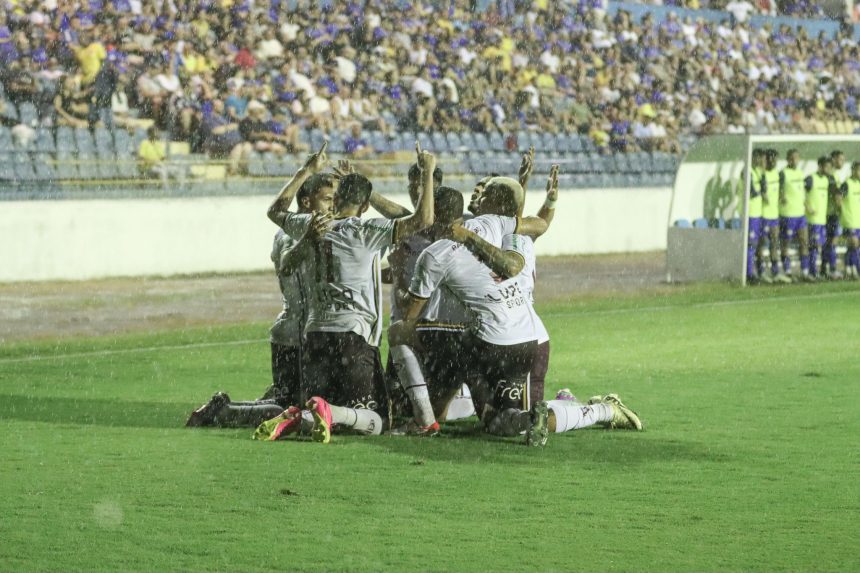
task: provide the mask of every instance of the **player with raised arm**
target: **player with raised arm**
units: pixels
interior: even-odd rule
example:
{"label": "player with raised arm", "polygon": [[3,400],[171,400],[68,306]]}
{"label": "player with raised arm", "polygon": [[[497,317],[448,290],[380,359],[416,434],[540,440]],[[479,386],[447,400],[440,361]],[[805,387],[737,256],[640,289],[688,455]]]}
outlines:
{"label": "player with raised arm", "polygon": [[809,237],[806,216],[806,195],[804,187],[804,173],[798,168],[799,162],[799,150],[791,149],[786,153],[787,166],[779,172],[779,200],[781,249],[783,261],[783,270],[786,275],[791,275],[791,261],[788,250],[792,241],[797,239],[801,271],[801,279],[805,281],[815,281],[810,275],[809,266]]}
{"label": "player with raised arm", "polygon": [[842,185],[840,173],[843,168],[845,161],[844,153],[840,150],[833,150],[830,155],[832,166],[832,175],[834,179],[834,185],[831,189],[828,198],[825,242],[822,249],[822,258],[821,275],[832,280],[840,280],[843,276],[837,269],[837,255],[835,242],[840,233],[840,214],[839,207],[841,200],[840,190]]}
{"label": "player with raised arm", "polygon": [[[306,405],[314,417],[313,439],[325,443],[330,442],[332,425],[340,425],[365,434],[380,434],[383,428],[382,416],[388,417],[388,405],[378,347],[372,344],[375,330],[381,319],[377,293],[379,288],[377,256],[402,239],[429,226],[433,220],[432,176],[436,158],[416,145],[423,183],[415,214],[392,220],[382,218],[362,220],[361,215],[369,208],[372,185],[366,177],[352,172],[341,179],[334,196],[334,219],[324,233],[312,232],[305,234],[316,222],[312,216],[292,213],[287,210],[292,198],[286,188],[275,201],[268,215],[290,235],[304,235],[285,265],[285,271],[290,272],[296,262],[312,257],[313,277],[307,325],[303,383],[305,395],[311,396]],[[283,434],[298,430],[300,423],[299,409],[294,407],[284,422]],[[325,161],[323,148],[320,161]]]}
{"label": "player with raised arm", "polygon": [[860,280],[860,161],[854,161],[851,166],[851,174],[842,185],[840,189],[841,201],[841,209],[840,222],[848,244],[846,271],[846,277],[851,280]]}
{"label": "player with raised arm", "polygon": [[[185,426],[255,427],[264,421],[280,414],[286,408],[300,401],[302,344],[308,304],[307,300],[308,292],[303,275],[299,273],[286,274],[281,270],[283,257],[296,245],[300,237],[289,237],[282,229],[275,235],[271,257],[277,275],[282,296],[282,310],[270,330],[271,364],[273,383],[259,400],[234,402],[225,392],[218,392],[205,404],[192,413]],[[331,211],[336,180],[335,174],[314,173],[304,180],[296,196],[299,213],[327,213]]]}
{"label": "player with raised arm", "polygon": [[819,250],[826,244],[826,230],[829,199],[833,195],[837,184],[832,174],[833,164],[830,157],[822,156],[817,160],[818,170],[805,179],[804,186],[806,193],[806,209],[809,228],[809,239],[810,273],[813,278],[818,278],[818,267],[817,263]]}
{"label": "player with raised arm", "polygon": [[775,149],[766,149],[765,154],[765,162],[762,211],[763,227],[763,234],[767,236],[771,266],[771,277],[772,282],[791,283],[791,279],[783,273],[780,267],[780,204],[779,185],[780,177],[777,169],[778,153]]}

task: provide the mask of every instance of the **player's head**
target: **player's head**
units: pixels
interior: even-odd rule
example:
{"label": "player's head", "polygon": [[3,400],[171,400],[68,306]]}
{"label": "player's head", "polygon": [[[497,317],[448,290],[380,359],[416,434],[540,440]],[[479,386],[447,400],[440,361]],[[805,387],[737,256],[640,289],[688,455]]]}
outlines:
{"label": "player's head", "polygon": [[[408,173],[408,191],[413,207],[417,206],[421,187],[421,171],[417,163],[413,163],[410,167]],[[443,172],[438,166],[434,169],[433,176],[433,184],[434,190],[441,186],[443,178]]]}
{"label": "player's head", "polygon": [[442,225],[449,225],[461,219],[463,215],[464,205],[463,195],[457,190],[450,187],[440,186],[434,191],[434,200],[435,222]]}
{"label": "player's head", "polygon": [[763,149],[757,148],[752,151],[752,161],[753,167],[760,167],[763,165],[764,157],[765,153]]}
{"label": "player's head", "polygon": [[314,174],[307,179],[302,185],[297,193],[296,198],[298,205],[298,209],[300,213],[321,212],[330,212],[332,209],[336,183],[336,178],[330,174]]}
{"label": "player's head", "polygon": [[790,149],[786,155],[786,159],[789,167],[793,169],[797,168],[799,161],[800,156],[798,149]]}
{"label": "player's head", "polygon": [[820,156],[817,161],[818,167],[818,171],[820,174],[827,175],[831,174],[833,169],[833,163],[830,157],[826,156]]}
{"label": "player's head", "polygon": [[519,182],[514,179],[506,177],[495,177],[489,180],[478,198],[474,213],[482,215],[491,214],[512,217],[516,217],[524,200],[524,191]]}
{"label": "player's head", "polygon": [[372,185],[369,179],[360,174],[354,173],[350,173],[341,179],[335,192],[333,205],[336,212],[340,212],[346,209],[357,209],[359,215],[363,213],[368,209],[370,198],[372,191]]}
{"label": "player's head", "polygon": [[776,149],[770,148],[765,151],[765,161],[766,169],[771,170],[776,167],[779,155]]}
{"label": "player's head", "polygon": [[840,150],[835,150],[831,152],[830,157],[832,161],[833,167],[834,170],[838,170],[842,168],[844,164],[845,159],[844,158],[844,153]]}
{"label": "player's head", "polygon": [[852,178],[856,179],[860,179],[860,161],[854,161],[851,166],[851,174]]}
{"label": "player's head", "polygon": [[469,211],[475,215],[481,214],[476,211],[480,197],[489,181],[493,178],[500,175],[496,173],[492,173],[492,174],[481,179],[477,182],[473,190],[473,193],[470,199],[469,208],[468,206]]}

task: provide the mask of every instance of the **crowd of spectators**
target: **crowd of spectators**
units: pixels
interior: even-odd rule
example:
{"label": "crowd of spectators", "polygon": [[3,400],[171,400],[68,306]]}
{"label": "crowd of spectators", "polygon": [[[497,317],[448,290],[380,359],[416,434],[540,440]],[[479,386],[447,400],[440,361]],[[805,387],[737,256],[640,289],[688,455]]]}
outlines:
{"label": "crowd of spectators", "polygon": [[857,120],[860,89],[860,53],[850,34],[810,37],[803,28],[751,28],[745,18],[730,16],[720,23],[671,15],[661,22],[650,16],[637,23],[625,11],[609,16],[598,1],[496,2],[480,13],[469,0],[428,1],[379,0],[332,2],[269,0],[4,0],[10,8],[0,11],[0,80],[9,103],[34,102],[44,125],[147,127],[169,130],[172,139],[188,141],[192,150],[228,159],[233,170],[239,169],[252,150],[286,153],[303,151],[300,129],[344,132],[351,154],[372,153],[361,130],[465,131],[515,133],[522,130],[586,133],[603,151],[677,151],[682,135],[733,132],[820,132],[823,122]]}
{"label": "crowd of spectators", "polygon": [[827,2],[804,0],[633,0],[634,3],[696,9],[712,9],[729,11],[739,22],[746,21],[750,15],[759,14],[771,16],[787,16],[801,18],[828,18],[841,19],[849,16],[848,9],[848,3],[844,0],[833,0]]}

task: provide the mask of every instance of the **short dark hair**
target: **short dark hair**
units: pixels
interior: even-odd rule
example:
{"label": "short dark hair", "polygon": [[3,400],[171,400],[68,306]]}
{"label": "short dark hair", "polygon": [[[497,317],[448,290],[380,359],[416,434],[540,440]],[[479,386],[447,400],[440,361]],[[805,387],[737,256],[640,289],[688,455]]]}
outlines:
{"label": "short dark hair", "polygon": [[841,155],[844,155],[843,151],[839,150],[833,150],[830,155],[830,158],[833,159]]}
{"label": "short dark hair", "polygon": [[333,187],[335,184],[335,179],[333,175],[329,174],[314,174],[309,177],[302,185],[296,195],[297,202],[301,202],[304,198],[309,198],[315,194],[321,189],[325,187]]}
{"label": "short dark hair", "polygon": [[[421,171],[417,163],[413,163],[410,167],[408,171],[408,179],[413,180],[420,178]],[[438,187],[442,184],[443,178],[443,172],[440,167],[436,166],[433,173],[434,187]]]}
{"label": "short dark hair", "polygon": [[765,153],[763,149],[758,148],[754,148],[752,152],[752,157],[755,158],[762,157]]}
{"label": "short dark hair", "polygon": [[860,167],[860,161],[854,161],[853,163],[852,161],[851,169],[854,170]]}
{"label": "short dark hair", "polygon": [[369,201],[372,191],[372,184],[368,178],[358,173],[350,173],[341,179],[336,191],[335,197],[338,203],[358,206],[363,205]]}
{"label": "short dark hair", "polygon": [[799,154],[799,150],[795,148],[792,148],[787,151],[786,156],[787,157],[794,154]]}
{"label": "short dark hair", "polygon": [[818,158],[817,163],[819,167],[822,167],[828,163],[832,163],[832,161],[831,157],[827,156],[822,156]]}
{"label": "short dark hair", "polygon": [[772,148],[770,148],[765,151],[766,157],[766,158],[770,159],[774,159],[778,157],[778,155],[779,155],[777,150]]}
{"label": "short dark hair", "polygon": [[436,221],[445,224],[449,224],[463,216],[464,208],[464,199],[462,194],[457,190],[453,188],[444,186],[439,186],[434,193],[434,208]]}

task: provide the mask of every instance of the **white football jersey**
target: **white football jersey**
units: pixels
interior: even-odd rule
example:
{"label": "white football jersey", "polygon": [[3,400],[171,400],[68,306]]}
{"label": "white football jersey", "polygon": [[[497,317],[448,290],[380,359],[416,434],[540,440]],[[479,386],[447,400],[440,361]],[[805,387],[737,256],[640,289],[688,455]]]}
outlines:
{"label": "white football jersey", "polygon": [[388,259],[392,275],[393,281],[391,292],[391,323],[402,319],[402,310],[397,302],[396,292],[398,288],[408,291],[418,258],[423,250],[433,243],[424,233],[416,233],[401,241],[389,255]]}
{"label": "white football jersey", "polygon": [[[419,258],[410,291],[416,297],[429,299],[438,288],[446,287],[475,317],[475,333],[481,340],[498,345],[511,345],[537,340],[536,317],[529,298],[519,276],[506,279],[502,279],[481,262],[463,245],[446,239],[438,241],[426,249]],[[503,237],[516,231],[516,219],[512,218],[485,215],[466,222],[466,227],[500,248]]]}
{"label": "white football jersey", "polygon": [[[335,220],[318,245],[315,256],[306,273],[310,304],[305,332],[356,332],[371,344],[377,344],[381,333],[381,288],[379,256],[391,246],[395,221],[379,218],[363,220],[356,217]],[[290,236],[302,236],[306,230],[312,215],[289,213],[285,219],[283,228]]]}
{"label": "white football jersey", "polygon": [[[523,258],[525,263],[519,276],[533,306],[534,304],[534,293],[536,277],[536,258],[533,239],[526,235],[511,234],[504,237],[502,243],[502,249],[506,251],[511,251],[519,253]],[[549,341],[549,335],[536,312],[537,319],[538,343],[543,343]]]}
{"label": "white football jersey", "polygon": [[289,276],[279,272],[280,261],[282,254],[295,246],[296,241],[279,229],[274,238],[271,259],[274,264],[282,296],[282,309],[270,330],[270,342],[286,346],[299,346],[307,317],[307,292],[303,287],[303,279],[301,269]]}

